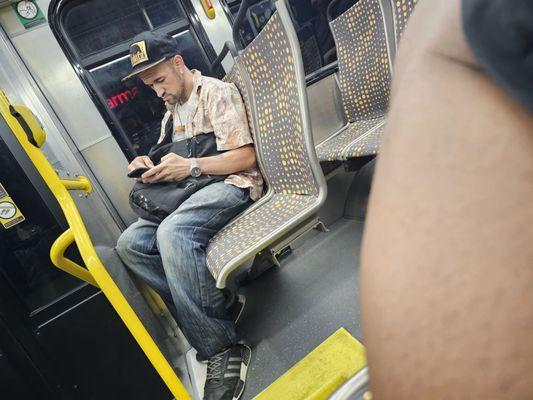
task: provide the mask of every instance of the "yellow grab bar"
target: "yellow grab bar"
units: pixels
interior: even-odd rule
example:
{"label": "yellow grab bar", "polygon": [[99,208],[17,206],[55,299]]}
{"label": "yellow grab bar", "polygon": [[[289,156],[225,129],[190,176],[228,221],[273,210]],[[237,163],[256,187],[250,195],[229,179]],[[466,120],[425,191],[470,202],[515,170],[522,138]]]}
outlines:
{"label": "yellow grab bar", "polygon": [[[69,186],[74,189],[90,190],[90,183],[84,177],[80,177],[76,180],[61,180],[39,148],[30,143],[22,127],[9,111],[9,101],[0,89],[0,114],[5,120],[56,199],[62,210],[69,225],[69,229],[56,240],[51,251],[52,260],[57,267],[70,273],[99,287],[105,295],[142,349],[176,400],[187,400],[191,399],[179,378],[130,305],[99,259],[78,209],[67,189]],[[87,268],[87,272],[80,266],[63,256],[65,249],[75,241]],[[19,110],[24,111],[24,118],[33,118],[24,106],[17,106]],[[37,121],[28,121],[29,126],[39,126]]]}
{"label": "yellow grab bar", "polygon": [[87,178],[83,176],[78,176],[76,180],[70,179],[60,179],[61,183],[64,185],[67,190],[82,190],[86,192],[87,193],[91,193],[93,189],[91,184]]}
{"label": "yellow grab bar", "polygon": [[64,253],[71,244],[74,243],[74,235],[70,229],[67,229],[63,234],[58,237],[51,247],[50,256],[53,263],[56,267],[96,287],[100,287],[98,285],[89,271],[78,264],[69,259],[64,256]]}

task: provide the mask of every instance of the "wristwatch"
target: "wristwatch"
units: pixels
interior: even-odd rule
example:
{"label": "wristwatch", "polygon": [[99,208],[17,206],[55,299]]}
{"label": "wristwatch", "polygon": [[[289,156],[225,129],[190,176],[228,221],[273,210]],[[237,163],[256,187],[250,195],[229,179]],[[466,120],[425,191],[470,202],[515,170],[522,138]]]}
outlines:
{"label": "wristwatch", "polygon": [[199,177],[202,173],[197,161],[195,158],[190,158],[190,163],[189,172],[190,176],[195,178]]}

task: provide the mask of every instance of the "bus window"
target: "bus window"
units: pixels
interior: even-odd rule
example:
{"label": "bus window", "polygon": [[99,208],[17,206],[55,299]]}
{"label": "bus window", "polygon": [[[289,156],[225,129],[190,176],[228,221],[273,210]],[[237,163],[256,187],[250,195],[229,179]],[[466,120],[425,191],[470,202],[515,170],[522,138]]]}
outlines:
{"label": "bus window", "polygon": [[81,65],[82,69],[79,73],[83,83],[88,86],[95,102],[126,156],[131,159],[136,155],[145,154],[158,139],[160,123],[164,110],[164,104],[154,93],[143,85],[137,78],[122,83],[120,79],[129,73],[129,42],[132,37],[145,30],[157,31],[173,35],[177,39],[179,52],[183,55],[188,67],[197,69],[209,75],[209,64],[208,51],[214,57],[214,52],[207,40],[201,40],[204,36],[199,25],[193,25],[194,17],[185,7],[188,3],[175,0],[119,0],[110,2],[109,0],[72,0],[58,6],[58,27],[53,20],[51,24],[53,30],[59,29],[58,39],[73,63]]}
{"label": "bus window", "polygon": [[[326,11],[331,0],[288,0],[289,9],[300,44],[304,68],[307,75],[312,73],[336,60],[335,46],[327,20]],[[256,0],[248,9],[244,20],[239,29],[243,44],[247,45],[261,30],[272,14],[274,7],[271,0]],[[234,21],[242,0],[221,0],[224,5],[230,19]],[[337,9],[345,9],[354,3],[354,0],[347,0],[340,3]]]}
{"label": "bus window", "polygon": [[94,0],[88,1],[76,0],[67,3],[61,17],[64,31],[76,49],[79,56],[84,57],[101,51],[119,43],[126,41],[137,34],[143,31],[156,28],[171,22],[184,19],[184,15],[177,2],[161,0],[145,1],[136,2],[128,0],[115,0],[111,2],[107,0]]}

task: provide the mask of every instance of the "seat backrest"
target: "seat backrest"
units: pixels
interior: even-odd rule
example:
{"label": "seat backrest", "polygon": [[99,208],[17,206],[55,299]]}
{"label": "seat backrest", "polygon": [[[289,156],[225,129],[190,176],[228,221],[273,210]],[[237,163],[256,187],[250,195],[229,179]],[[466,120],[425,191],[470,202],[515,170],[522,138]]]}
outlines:
{"label": "seat backrest", "polygon": [[248,124],[249,128],[255,143],[257,140],[257,133],[254,126],[251,111],[250,98],[249,100],[248,92],[245,87],[243,76],[242,67],[242,62],[239,56],[234,59],[234,63],[231,69],[223,79],[223,81],[232,83],[236,86],[240,93],[243,100],[247,116]]}
{"label": "seat backrest", "polygon": [[336,44],[339,70],[338,77],[345,116],[350,123],[363,119],[376,118],[385,115],[390,97],[391,61],[385,26],[385,16],[379,0],[359,0],[356,4],[331,22],[330,25]]}
{"label": "seat backrest", "polygon": [[279,12],[275,12],[261,32],[242,52],[236,60],[234,67],[226,79],[232,81],[239,87],[249,113],[249,117],[254,127],[256,144],[259,150],[263,175],[270,189],[275,193],[317,195],[323,179],[315,153],[308,113],[302,62],[295,33],[292,38],[297,43],[291,43],[291,38],[281,20]]}
{"label": "seat backrest", "polygon": [[407,24],[409,18],[414,10],[416,5],[420,0],[390,0],[391,3],[394,21],[394,27],[396,44],[398,44]]}

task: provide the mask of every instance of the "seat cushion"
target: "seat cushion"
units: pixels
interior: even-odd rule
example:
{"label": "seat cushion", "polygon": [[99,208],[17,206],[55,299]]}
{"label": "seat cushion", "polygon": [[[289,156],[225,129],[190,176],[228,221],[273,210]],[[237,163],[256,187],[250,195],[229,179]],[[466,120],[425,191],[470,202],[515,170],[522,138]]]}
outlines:
{"label": "seat cushion", "polygon": [[254,252],[259,252],[268,244],[259,245],[275,235],[279,237],[281,232],[285,232],[292,227],[291,220],[315,205],[318,200],[317,196],[289,194],[274,194],[256,209],[237,218],[217,233],[209,242],[206,256],[207,266],[214,278],[218,279],[223,270],[232,268],[230,264],[233,259],[249,249],[257,247]]}
{"label": "seat cushion", "polygon": [[[360,152],[358,143],[366,143],[366,135],[369,135],[372,131],[382,127],[385,121],[384,117],[368,120],[362,120],[348,124],[346,128],[339,133],[333,136],[316,146],[316,150],[319,161],[340,161],[348,159],[348,154],[357,154]],[[370,140],[364,147],[363,150],[370,151],[376,142],[375,138]],[[373,154],[377,154],[377,148],[374,153],[358,155],[360,156]]]}
{"label": "seat cushion", "polygon": [[383,123],[367,134],[361,136],[354,141],[348,146],[347,146],[343,152],[342,157],[346,159],[352,158],[356,158],[374,155],[378,154],[380,148],[382,143],[384,129],[385,127],[385,123]]}

